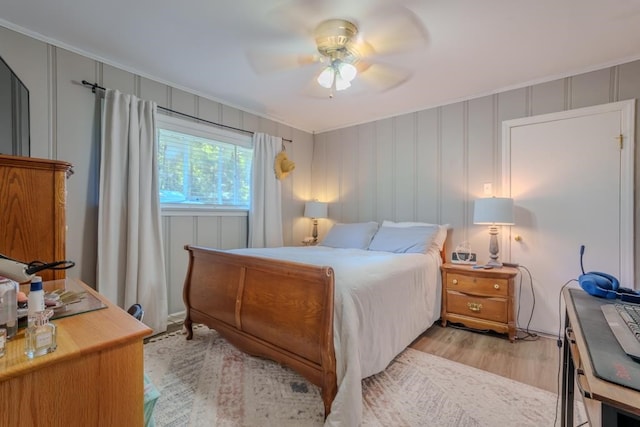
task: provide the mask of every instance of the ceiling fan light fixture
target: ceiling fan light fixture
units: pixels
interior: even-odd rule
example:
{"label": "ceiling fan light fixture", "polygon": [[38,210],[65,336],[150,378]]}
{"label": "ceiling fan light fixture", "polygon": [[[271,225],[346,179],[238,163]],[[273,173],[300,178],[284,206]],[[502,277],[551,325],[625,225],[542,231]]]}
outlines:
{"label": "ceiling fan light fixture", "polygon": [[317,80],[318,84],[323,87],[329,89],[334,88],[335,84],[335,90],[339,91],[347,89],[351,86],[351,82],[355,77],[357,73],[355,66],[346,62],[336,60],[330,65],[324,68],[322,72],[318,75]]}
{"label": "ceiling fan light fixture", "polygon": [[320,74],[317,79],[318,84],[323,87],[328,89],[332,87],[335,75],[336,75],[334,68],[331,66],[327,66]]}
{"label": "ceiling fan light fixture", "polygon": [[345,62],[340,62],[337,67],[339,74],[344,81],[351,82],[355,78],[357,74],[357,70],[355,66],[349,63]]}
{"label": "ceiling fan light fixture", "polygon": [[347,80],[343,79],[339,73],[338,72],[335,76],[335,87],[336,91],[339,91],[347,89],[351,87],[351,83]]}

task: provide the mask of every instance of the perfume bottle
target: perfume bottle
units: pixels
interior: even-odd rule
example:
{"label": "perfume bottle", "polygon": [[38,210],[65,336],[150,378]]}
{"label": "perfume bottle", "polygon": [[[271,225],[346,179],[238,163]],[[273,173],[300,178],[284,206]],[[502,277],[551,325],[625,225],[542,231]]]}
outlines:
{"label": "perfume bottle", "polygon": [[28,318],[28,325],[25,331],[25,353],[30,359],[50,353],[56,350],[57,346],[56,341],[56,328],[54,324],[49,322],[49,318],[53,315],[53,310],[44,310],[36,313]]}

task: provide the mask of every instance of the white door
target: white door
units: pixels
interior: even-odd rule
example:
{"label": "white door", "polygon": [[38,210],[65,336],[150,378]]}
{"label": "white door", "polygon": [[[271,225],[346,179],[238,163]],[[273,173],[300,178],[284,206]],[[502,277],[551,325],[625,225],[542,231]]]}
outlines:
{"label": "white door", "polygon": [[[515,199],[515,225],[509,230],[503,230],[506,252],[512,261],[524,266],[530,271],[533,281],[530,287],[528,274],[524,275],[520,292],[518,326],[525,329],[531,317],[529,329],[555,335],[559,333],[564,307],[560,300],[560,292],[565,284],[580,275],[580,246],[585,245],[584,264],[585,271],[602,271],[620,278],[622,286],[633,287],[633,167],[634,139],[633,124],[635,100],[503,122],[503,186],[505,194]],[[569,286],[579,286],[575,280]]]}

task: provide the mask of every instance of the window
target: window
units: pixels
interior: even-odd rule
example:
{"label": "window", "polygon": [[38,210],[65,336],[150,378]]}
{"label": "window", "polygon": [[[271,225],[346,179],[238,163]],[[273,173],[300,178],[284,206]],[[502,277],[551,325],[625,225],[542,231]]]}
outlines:
{"label": "window", "polygon": [[251,140],[249,136],[178,118],[159,114],[157,118],[157,140],[160,202],[163,207],[180,208],[225,208],[248,209],[250,200],[251,160],[253,152]]}

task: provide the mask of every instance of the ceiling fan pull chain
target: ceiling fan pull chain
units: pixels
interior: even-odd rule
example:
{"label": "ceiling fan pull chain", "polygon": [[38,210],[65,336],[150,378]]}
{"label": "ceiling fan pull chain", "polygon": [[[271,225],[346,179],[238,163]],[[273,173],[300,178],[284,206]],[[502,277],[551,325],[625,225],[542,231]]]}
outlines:
{"label": "ceiling fan pull chain", "polygon": [[329,89],[329,97],[331,100],[334,96],[334,93],[336,89],[336,75],[334,71],[331,87]]}

